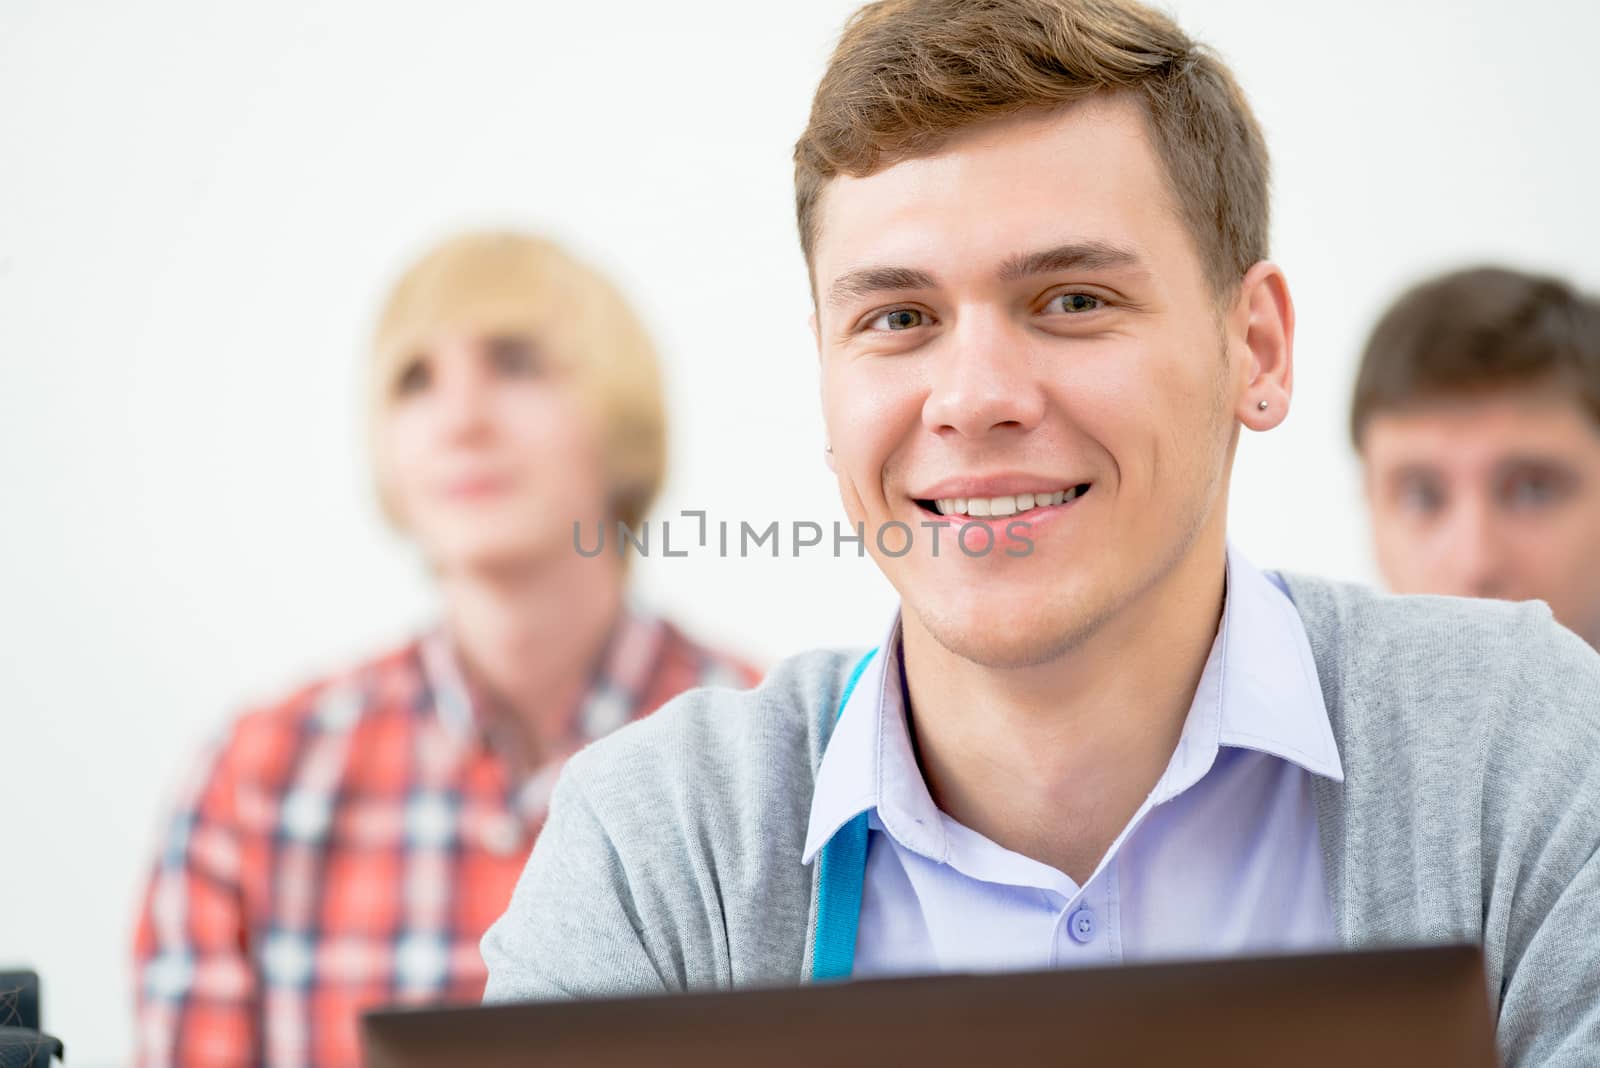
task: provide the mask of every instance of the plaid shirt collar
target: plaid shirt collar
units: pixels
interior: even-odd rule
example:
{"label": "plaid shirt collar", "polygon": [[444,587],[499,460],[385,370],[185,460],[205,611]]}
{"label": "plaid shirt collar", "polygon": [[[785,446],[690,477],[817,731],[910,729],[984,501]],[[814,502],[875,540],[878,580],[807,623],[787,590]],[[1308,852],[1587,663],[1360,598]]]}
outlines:
{"label": "plaid shirt collar", "polygon": [[[564,743],[558,744],[539,767],[527,769],[517,790],[517,807],[530,818],[542,818],[561,767],[573,753],[635,718],[636,708],[649,685],[668,635],[664,621],[627,601],[608,636],[595,671],[577,704],[569,710]],[[459,739],[475,739],[507,756],[494,717],[476,697],[466,678],[454,643],[442,623],[423,635],[417,642],[423,682],[433,694],[432,709],[443,727]]]}

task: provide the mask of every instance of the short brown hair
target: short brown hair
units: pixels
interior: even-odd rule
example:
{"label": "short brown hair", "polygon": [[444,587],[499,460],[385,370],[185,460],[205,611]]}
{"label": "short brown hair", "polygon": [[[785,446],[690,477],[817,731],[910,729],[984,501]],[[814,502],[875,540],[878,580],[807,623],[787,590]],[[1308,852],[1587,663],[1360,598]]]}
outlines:
{"label": "short brown hair", "polygon": [[1231,73],[1212,53],[1189,38],[1169,17],[1129,0],[881,0],[863,7],[849,20],[815,96],[808,125],[795,147],[796,203],[802,250],[810,264],[817,235],[817,207],[824,185],[836,175],[866,176],[904,160],[933,153],[953,134],[982,123],[1033,109],[1056,108],[1102,93],[1128,93],[1141,103],[1173,193],[1216,293],[1231,294],[1250,267],[1267,255],[1269,223],[1269,160],[1260,128]]}
{"label": "short brown hair", "polygon": [[1374,415],[1442,397],[1548,384],[1571,388],[1589,413],[1600,422],[1600,301],[1580,295],[1560,279],[1490,266],[1457,271],[1424,281],[1400,296],[1377,323],[1366,345],[1356,379],[1350,419],[1351,439],[1359,451],[1367,424]]}

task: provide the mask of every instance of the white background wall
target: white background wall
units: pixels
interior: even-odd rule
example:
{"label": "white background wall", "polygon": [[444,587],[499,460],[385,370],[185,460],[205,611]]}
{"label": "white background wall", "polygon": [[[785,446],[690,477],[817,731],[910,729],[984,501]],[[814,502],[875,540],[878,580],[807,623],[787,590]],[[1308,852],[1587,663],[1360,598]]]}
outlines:
{"label": "white background wall", "polygon": [[[47,1024],[67,1040],[75,1064],[122,1063],[130,1050],[127,952],[138,887],[172,783],[200,740],[243,704],[399,636],[430,614],[426,586],[409,554],[382,530],[367,494],[359,424],[358,360],[375,302],[404,260],[456,226],[509,222],[551,231],[620,279],[655,329],[669,365],[674,471],[658,514],[700,506],[728,519],[837,518],[837,496],[823,464],[805,280],[792,230],[789,153],[829,46],[853,0],[791,3],[391,3],[0,0],[0,813],[0,964],[29,962],[44,973]],[[1342,419],[1355,356],[1367,325],[1399,284],[1467,258],[1546,266],[1600,287],[1593,41],[1600,39],[1600,7],[1584,0],[1351,0],[1317,5],[1266,0],[1182,0],[1177,15],[1233,63],[1263,120],[1276,161],[1275,255],[1291,276],[1300,314],[1298,390],[1292,419],[1268,441],[1246,440],[1234,484],[1233,537],[1260,562],[1362,579],[1372,575]],[[706,636],[769,659],[806,645],[872,642],[892,600],[870,563],[814,556],[796,561],[648,560],[637,569],[643,590]]]}

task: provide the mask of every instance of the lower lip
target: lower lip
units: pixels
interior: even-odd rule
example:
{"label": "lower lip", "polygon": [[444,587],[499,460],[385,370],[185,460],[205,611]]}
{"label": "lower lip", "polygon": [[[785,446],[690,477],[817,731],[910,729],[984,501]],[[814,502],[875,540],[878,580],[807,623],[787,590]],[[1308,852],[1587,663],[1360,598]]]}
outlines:
{"label": "lower lip", "polygon": [[[995,548],[999,550],[1026,548],[1059,517],[1064,516],[1082,500],[1081,496],[1057,505],[1037,507],[1007,516],[981,517],[942,515],[922,509],[926,522],[942,525],[965,527],[976,523],[990,526]],[[964,542],[975,554],[981,540],[968,536]],[[1011,555],[1028,555],[1020,552]]]}
{"label": "lower lip", "polygon": [[452,501],[469,502],[483,500],[500,495],[508,485],[502,479],[474,479],[449,484],[445,487],[444,496]]}

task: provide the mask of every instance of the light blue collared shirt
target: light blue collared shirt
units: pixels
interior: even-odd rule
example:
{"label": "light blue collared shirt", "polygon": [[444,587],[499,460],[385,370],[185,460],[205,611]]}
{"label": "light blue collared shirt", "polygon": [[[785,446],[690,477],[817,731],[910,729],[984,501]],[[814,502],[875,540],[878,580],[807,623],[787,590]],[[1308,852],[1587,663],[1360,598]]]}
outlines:
{"label": "light blue collared shirt", "polygon": [[912,751],[900,678],[899,614],[846,705],[819,768],[804,857],[807,864],[843,823],[867,811],[870,831],[853,975],[861,976],[949,971],[1023,970],[1187,957],[1331,949],[1338,943],[1325,883],[1311,785],[1313,775],[1342,781],[1343,774],[1304,627],[1285,590],[1229,548],[1224,615],[1175,751],[1155,787],[1082,887],[1055,868],[1004,848],[943,814],[932,801]]}

